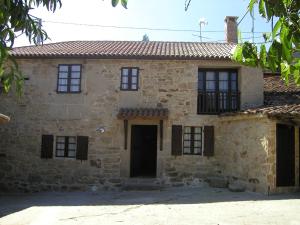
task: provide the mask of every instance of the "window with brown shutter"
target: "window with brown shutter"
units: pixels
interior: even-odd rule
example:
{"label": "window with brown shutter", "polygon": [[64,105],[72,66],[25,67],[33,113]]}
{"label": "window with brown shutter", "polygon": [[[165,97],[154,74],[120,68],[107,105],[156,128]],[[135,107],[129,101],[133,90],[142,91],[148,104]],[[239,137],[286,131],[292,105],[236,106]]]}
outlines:
{"label": "window with brown shutter", "polygon": [[53,154],[53,142],[54,140],[53,135],[42,135],[41,153],[41,158],[52,158]]}
{"label": "window with brown shutter", "polygon": [[203,132],[202,131],[202,127],[189,126],[185,126],[184,128],[183,139],[183,154],[192,155],[202,155],[202,136]]}
{"label": "window with brown shutter", "polygon": [[172,155],[177,156],[182,155],[182,126],[180,125],[173,125],[172,128]]}
{"label": "window with brown shutter", "polygon": [[88,137],[86,136],[77,136],[77,148],[76,159],[83,160],[87,160],[88,156]]}
{"label": "window with brown shutter", "polygon": [[77,148],[76,141],[76,137],[72,136],[57,136],[56,139],[56,157],[74,158],[76,157],[76,146]]}
{"label": "window with brown shutter", "polygon": [[204,126],[204,156],[213,156],[214,154],[214,127],[212,126]]}

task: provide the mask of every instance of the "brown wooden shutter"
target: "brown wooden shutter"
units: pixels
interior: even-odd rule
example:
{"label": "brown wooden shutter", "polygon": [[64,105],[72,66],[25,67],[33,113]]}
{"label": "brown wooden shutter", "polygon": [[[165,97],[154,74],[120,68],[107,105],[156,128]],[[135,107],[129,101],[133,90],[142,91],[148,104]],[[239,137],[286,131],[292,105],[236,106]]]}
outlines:
{"label": "brown wooden shutter", "polygon": [[172,155],[176,156],[181,155],[182,155],[182,126],[180,125],[173,125],[172,128]]}
{"label": "brown wooden shutter", "polygon": [[41,158],[52,158],[53,156],[53,142],[54,140],[53,135],[42,135],[42,139],[41,152]]}
{"label": "brown wooden shutter", "polygon": [[83,160],[87,160],[88,152],[88,137],[86,136],[77,136],[77,146],[76,155],[76,159]]}
{"label": "brown wooden shutter", "polygon": [[213,156],[214,154],[214,127],[212,126],[205,126],[204,129],[204,151],[203,155],[206,156]]}

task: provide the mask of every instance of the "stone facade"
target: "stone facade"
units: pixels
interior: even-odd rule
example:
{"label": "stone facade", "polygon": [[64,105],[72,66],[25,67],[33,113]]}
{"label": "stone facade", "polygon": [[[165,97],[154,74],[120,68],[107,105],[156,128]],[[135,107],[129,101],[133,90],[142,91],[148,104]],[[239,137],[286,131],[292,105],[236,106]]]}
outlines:
{"label": "stone facade", "polygon": [[[11,94],[7,96],[1,95],[0,111],[11,117],[10,123],[0,126],[0,184],[2,189],[20,189],[25,191],[54,190],[62,189],[67,190],[87,189],[93,186],[101,188],[119,188],[130,176],[130,141],[131,125],[159,125],[159,120],[129,120],[128,150],[124,150],[124,136],[123,121],[117,119],[118,110],[122,107],[162,107],[170,109],[169,119],[164,121],[163,150],[159,151],[159,143],[157,143],[157,182],[167,185],[203,184],[211,177],[223,177],[229,180],[240,180],[244,182],[249,190],[265,192],[274,190],[274,122],[264,117],[220,117],[216,115],[197,115],[197,80],[198,68],[238,68],[239,89],[241,93],[241,108],[252,106],[259,106],[263,104],[263,76],[260,70],[240,66],[230,61],[206,60],[184,60],[180,61],[156,60],[51,59],[18,60],[22,71],[30,79],[25,81],[25,92],[22,98],[18,99]],[[215,154],[211,157],[193,155],[171,156],[171,130],[173,123],[185,126],[215,126]],[[89,136],[88,160],[79,160],[64,158],[40,159],[42,133],[57,136]],[[82,64],[81,94],[60,94],[56,92],[58,64]],[[131,67],[140,67],[139,91],[120,91],[120,68]],[[97,127],[105,127],[105,133],[96,132]]]}

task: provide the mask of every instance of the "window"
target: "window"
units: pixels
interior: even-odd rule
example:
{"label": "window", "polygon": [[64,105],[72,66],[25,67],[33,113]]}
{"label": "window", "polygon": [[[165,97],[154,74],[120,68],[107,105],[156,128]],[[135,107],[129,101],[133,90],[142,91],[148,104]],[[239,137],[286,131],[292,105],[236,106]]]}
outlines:
{"label": "window", "polygon": [[183,143],[183,154],[187,154],[202,155],[202,127],[192,127],[186,126],[185,128],[184,126]]}
{"label": "window", "polygon": [[211,70],[199,70],[198,77],[198,114],[212,114],[231,111],[238,111],[239,107],[238,77],[236,70]]}
{"label": "window", "polygon": [[121,90],[135,91],[138,90],[138,84],[139,68],[122,68],[121,71]]}
{"label": "window", "polygon": [[59,65],[58,70],[57,93],[79,93],[81,90],[81,65],[73,64],[75,65]]}
{"label": "window", "polygon": [[75,158],[76,156],[76,148],[77,144],[76,137],[70,136],[57,136],[56,139],[56,157],[60,157]]}

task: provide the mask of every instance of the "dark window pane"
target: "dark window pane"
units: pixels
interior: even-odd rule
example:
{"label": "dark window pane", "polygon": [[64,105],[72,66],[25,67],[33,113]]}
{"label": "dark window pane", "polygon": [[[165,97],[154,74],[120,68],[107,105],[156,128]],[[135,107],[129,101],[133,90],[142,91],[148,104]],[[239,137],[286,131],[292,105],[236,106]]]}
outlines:
{"label": "dark window pane", "polygon": [[67,86],[59,86],[58,89],[59,92],[67,92]]}
{"label": "dark window pane", "polygon": [[68,84],[68,80],[66,79],[59,79],[59,85],[67,85]]}
{"label": "dark window pane", "polygon": [[235,81],[231,81],[231,90],[236,91],[237,89],[237,82]]}
{"label": "dark window pane", "polygon": [[184,147],[184,149],[183,153],[186,154],[191,154],[191,149],[189,148]]}
{"label": "dark window pane", "polygon": [[206,81],[206,90],[209,91],[215,91],[216,89],[216,82],[214,81]]}
{"label": "dark window pane", "polygon": [[68,153],[68,157],[74,158],[76,156],[76,152],[74,151],[69,151]]}
{"label": "dark window pane", "polygon": [[204,90],[204,72],[201,72],[201,70],[198,74],[198,90]]}
{"label": "dark window pane", "polygon": [[128,85],[129,84],[126,83],[122,84],[122,89],[126,89],[124,90],[128,89]]}
{"label": "dark window pane", "polygon": [[71,78],[80,78],[80,72],[72,72],[71,74]]}
{"label": "dark window pane", "polygon": [[226,81],[228,81],[229,75],[229,73],[227,72],[219,72],[219,80]]}
{"label": "dark window pane", "polygon": [[81,66],[79,65],[72,65],[71,68],[72,73],[73,72],[77,71],[75,72],[80,72],[81,70]]}
{"label": "dark window pane", "polygon": [[80,83],[80,79],[71,79],[71,85],[79,85]]}
{"label": "dark window pane", "polygon": [[79,92],[80,90],[80,86],[71,86],[70,89],[71,92]]}
{"label": "dark window pane", "polygon": [[57,150],[56,152],[56,156],[60,157],[64,157],[64,150]]}
{"label": "dark window pane", "polygon": [[231,74],[231,80],[237,80],[237,73],[233,72]]}
{"label": "dark window pane", "polygon": [[132,74],[131,72],[132,76],[137,76],[137,70],[138,69],[134,68],[132,70]]}
{"label": "dark window pane", "polygon": [[63,78],[67,79],[68,77],[68,73],[66,72],[60,72],[59,74],[59,78]]}
{"label": "dark window pane", "polygon": [[68,72],[68,66],[66,65],[60,65],[59,67],[59,71],[62,72],[62,71],[67,72]]}
{"label": "dark window pane", "polygon": [[133,76],[131,81],[133,85],[134,84],[137,84],[137,77],[135,77]]}
{"label": "dark window pane", "polygon": [[130,71],[126,68],[122,69],[122,75],[127,76],[128,76],[129,72]]}

